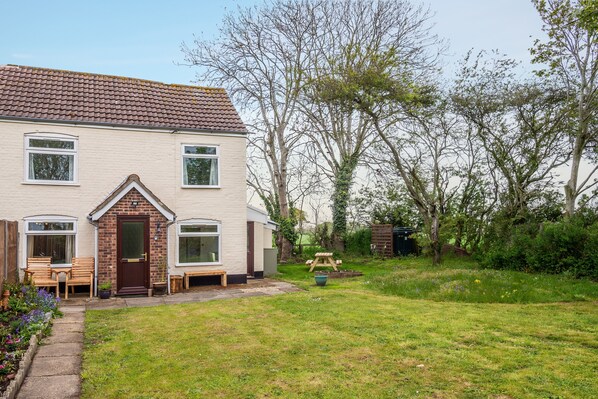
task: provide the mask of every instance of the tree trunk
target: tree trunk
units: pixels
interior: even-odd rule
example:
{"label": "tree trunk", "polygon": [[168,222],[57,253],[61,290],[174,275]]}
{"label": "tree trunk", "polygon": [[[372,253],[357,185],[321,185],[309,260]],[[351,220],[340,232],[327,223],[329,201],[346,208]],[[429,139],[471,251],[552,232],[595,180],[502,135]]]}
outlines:
{"label": "tree trunk", "polygon": [[345,251],[345,246],[344,237],[346,233],[347,219],[347,210],[351,187],[353,180],[353,174],[357,165],[356,156],[342,161],[338,170],[334,184],[334,192],[332,198],[333,229],[331,234],[333,249],[340,251]]}
{"label": "tree trunk", "polygon": [[433,265],[439,265],[441,262],[441,255],[440,234],[439,229],[440,227],[439,216],[435,205],[432,205],[430,211],[430,218],[431,222],[430,231],[431,246],[433,253]]}
{"label": "tree trunk", "polygon": [[569,218],[573,216],[575,212],[575,206],[578,194],[578,189],[577,185],[581,160],[586,142],[587,125],[584,123],[583,118],[580,118],[580,130],[576,136],[572,156],[572,161],[570,173],[570,177],[567,183],[564,187],[565,197],[565,215]]}
{"label": "tree trunk", "polygon": [[293,246],[291,242],[285,237],[281,234],[279,234],[277,241],[277,245],[280,251],[279,252],[279,260],[282,264],[283,263],[287,262],[292,256],[292,250]]}

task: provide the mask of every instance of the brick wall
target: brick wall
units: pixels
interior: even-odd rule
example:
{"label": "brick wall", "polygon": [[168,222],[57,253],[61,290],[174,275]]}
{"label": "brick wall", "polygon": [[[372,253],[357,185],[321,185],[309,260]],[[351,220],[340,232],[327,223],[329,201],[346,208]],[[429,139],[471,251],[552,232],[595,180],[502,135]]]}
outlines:
{"label": "brick wall", "polygon": [[[135,189],[134,188],[99,219],[98,232],[98,280],[100,284],[107,281],[111,281],[113,292],[117,289],[117,216],[149,216],[149,235],[150,285],[158,279],[158,264],[161,259],[167,260],[167,219]],[[157,223],[161,225],[161,231],[157,232]],[[133,207],[132,202],[137,202],[137,206]]]}

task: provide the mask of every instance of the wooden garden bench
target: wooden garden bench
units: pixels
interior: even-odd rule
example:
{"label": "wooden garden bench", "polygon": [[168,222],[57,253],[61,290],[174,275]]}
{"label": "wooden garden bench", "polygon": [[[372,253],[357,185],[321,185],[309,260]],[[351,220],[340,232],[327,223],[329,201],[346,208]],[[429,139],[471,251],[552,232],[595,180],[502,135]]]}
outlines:
{"label": "wooden garden bench", "polygon": [[59,283],[58,278],[54,279],[53,276],[53,272],[51,266],[51,257],[38,257],[34,258],[28,258],[27,263],[27,267],[25,271],[25,280],[30,279],[32,284],[36,287],[42,287],[47,288],[54,287],[56,292],[56,297],[59,297]]}
{"label": "wooden garden bench", "polygon": [[184,283],[185,289],[189,289],[189,277],[205,276],[209,276],[220,275],[221,277],[221,286],[226,287],[227,285],[227,280],[226,271],[222,270],[205,270],[201,271],[185,272],[184,275]]}
{"label": "wooden garden bench", "polygon": [[75,258],[72,258],[72,267],[70,273],[66,273],[65,299],[68,299],[68,288],[71,287],[74,294],[74,286],[89,286],[90,294],[90,299],[93,295],[93,281],[94,277],[95,261],[94,257],[83,257]]}

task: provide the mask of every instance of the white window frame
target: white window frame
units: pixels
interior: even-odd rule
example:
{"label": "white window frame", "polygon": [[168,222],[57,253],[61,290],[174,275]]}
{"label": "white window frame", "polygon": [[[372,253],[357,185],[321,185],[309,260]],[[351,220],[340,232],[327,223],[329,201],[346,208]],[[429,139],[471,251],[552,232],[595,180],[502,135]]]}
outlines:
{"label": "white window frame", "polygon": [[[221,172],[220,149],[220,145],[206,144],[188,143],[181,145],[181,184],[183,188],[210,188],[212,189],[217,188],[221,188]],[[185,174],[184,172],[185,168],[185,158],[216,159],[218,162],[218,168],[217,173],[218,177],[218,185],[193,185],[185,184],[184,178]],[[216,149],[216,155],[202,154],[185,154],[185,146],[200,147],[207,147]]]}
{"label": "white window frame", "polygon": [[[76,257],[78,252],[77,225],[77,218],[75,217],[49,215],[41,215],[24,218],[25,244],[23,264],[26,268],[28,255],[28,243],[29,237],[36,235],[70,235],[74,236],[74,250],[73,257]],[[73,230],[53,230],[46,231],[30,230],[29,223],[73,223]],[[66,263],[64,264],[52,264],[51,267],[71,267],[73,263]]]}
{"label": "white window frame", "polygon": [[[175,265],[178,267],[195,266],[218,265],[222,265],[223,261],[222,244],[222,230],[220,221],[205,219],[191,219],[193,220],[188,220],[177,223],[176,257]],[[205,237],[207,236],[211,237],[214,236],[218,236],[218,250],[219,260],[216,262],[204,262],[182,263],[180,262],[179,251],[179,237]],[[217,232],[208,232],[200,233],[196,232],[192,233],[186,232],[181,232],[181,227],[191,225],[204,225],[217,226]]]}
{"label": "white window frame", "polygon": [[[64,134],[52,133],[37,133],[33,134],[29,133],[24,135],[24,147],[25,151],[24,162],[24,182],[28,184],[62,185],[78,185],[78,137]],[[62,180],[44,180],[30,179],[29,174],[30,162],[29,158],[31,154],[67,155],[73,155],[73,180],[66,181]],[[49,140],[73,142],[73,149],[59,149],[32,147],[30,145],[30,140]]]}

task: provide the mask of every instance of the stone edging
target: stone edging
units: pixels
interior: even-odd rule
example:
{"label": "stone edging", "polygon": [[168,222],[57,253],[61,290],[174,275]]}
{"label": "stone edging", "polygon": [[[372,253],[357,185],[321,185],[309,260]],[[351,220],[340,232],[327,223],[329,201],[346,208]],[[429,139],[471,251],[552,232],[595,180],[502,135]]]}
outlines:
{"label": "stone edging", "polygon": [[39,341],[42,335],[42,331],[41,331],[31,337],[29,342],[29,346],[19,363],[19,368],[15,377],[0,398],[1,399],[14,399],[16,396],[31,366],[33,358],[37,350]]}

